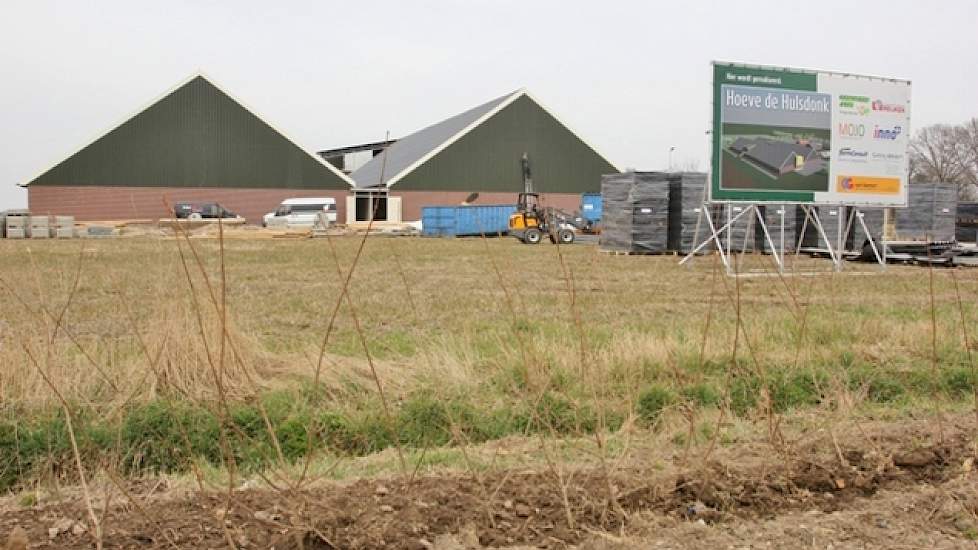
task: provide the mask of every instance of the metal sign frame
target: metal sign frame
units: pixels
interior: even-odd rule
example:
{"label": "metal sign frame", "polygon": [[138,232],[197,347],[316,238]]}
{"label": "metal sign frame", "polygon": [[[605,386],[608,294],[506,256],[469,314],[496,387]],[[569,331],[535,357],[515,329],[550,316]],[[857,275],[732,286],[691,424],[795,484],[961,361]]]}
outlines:
{"label": "metal sign frame", "polygon": [[[759,203],[725,202],[704,203],[700,209],[692,241],[697,244],[678,264],[683,265],[690,263],[700,251],[713,244],[722,261],[727,275],[739,276],[730,260],[735,251],[733,247],[733,225],[744,216],[751,217],[763,233],[779,274],[785,274],[787,253],[785,245],[785,212],[790,203],[781,203],[778,212],[780,221],[778,245],[774,240],[771,229],[758,208]],[[867,236],[867,240],[881,271],[886,269],[886,253],[885,230],[878,240],[870,231],[864,220],[864,213],[857,207],[852,207],[847,217],[841,216],[845,207],[838,205],[840,216],[835,239],[830,239],[813,204],[799,204],[806,216],[800,232],[794,245],[795,258],[800,255],[805,234],[810,222],[824,242],[835,272],[844,271],[846,255],[850,253],[845,248],[845,239],[857,221]],[[712,205],[723,204],[727,222],[720,226],[710,213]],[[699,241],[700,227],[704,220],[709,233],[703,241]],[[744,242],[740,252],[746,252],[749,233],[745,231]],[[740,213],[733,214],[734,209],[739,209]],[[846,224],[840,221],[846,217]],[[764,203],[772,206],[776,203]]]}

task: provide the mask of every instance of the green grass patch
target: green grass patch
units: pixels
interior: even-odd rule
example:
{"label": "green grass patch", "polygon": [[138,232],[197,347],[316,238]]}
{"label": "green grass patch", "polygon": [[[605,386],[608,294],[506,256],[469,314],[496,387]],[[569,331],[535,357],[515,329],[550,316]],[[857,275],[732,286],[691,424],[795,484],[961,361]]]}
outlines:
{"label": "green grass patch", "polygon": [[649,425],[654,424],[664,410],[676,401],[676,395],[670,390],[660,386],[651,386],[643,391],[639,396],[637,402],[637,408],[636,412],[638,417],[644,424]]}

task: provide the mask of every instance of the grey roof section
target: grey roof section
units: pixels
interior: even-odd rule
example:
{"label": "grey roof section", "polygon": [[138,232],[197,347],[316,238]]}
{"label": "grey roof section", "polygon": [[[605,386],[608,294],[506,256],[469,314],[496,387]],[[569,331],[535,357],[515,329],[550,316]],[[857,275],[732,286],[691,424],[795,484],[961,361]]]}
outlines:
{"label": "grey roof section", "polygon": [[[503,96],[418,131],[398,140],[392,145],[350,175],[358,187],[376,187],[386,183],[403,171],[486,115],[521,91],[517,91]],[[383,171],[383,181],[380,180]]]}
{"label": "grey roof section", "polygon": [[761,140],[755,147],[751,148],[747,155],[765,164],[774,168],[780,168],[796,155],[800,155],[807,160],[814,151],[810,146],[780,141],[768,140]]}
{"label": "grey roof section", "polygon": [[730,149],[741,152],[749,149],[755,145],[755,141],[745,138],[742,137],[738,138],[731,144]]}

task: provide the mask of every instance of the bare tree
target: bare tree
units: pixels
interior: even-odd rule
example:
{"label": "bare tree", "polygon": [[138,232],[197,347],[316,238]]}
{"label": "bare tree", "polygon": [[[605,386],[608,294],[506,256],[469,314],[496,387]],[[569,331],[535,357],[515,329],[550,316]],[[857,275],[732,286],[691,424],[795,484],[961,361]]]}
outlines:
{"label": "bare tree", "polygon": [[964,183],[966,171],[964,149],[962,142],[962,127],[943,124],[934,124],[920,129],[911,141],[910,148],[911,181],[915,182],[934,181],[932,182]]}
{"label": "bare tree", "polygon": [[967,183],[973,186],[978,186],[978,118],[973,118],[958,127],[958,137],[960,156],[960,160],[963,171],[963,180]]}

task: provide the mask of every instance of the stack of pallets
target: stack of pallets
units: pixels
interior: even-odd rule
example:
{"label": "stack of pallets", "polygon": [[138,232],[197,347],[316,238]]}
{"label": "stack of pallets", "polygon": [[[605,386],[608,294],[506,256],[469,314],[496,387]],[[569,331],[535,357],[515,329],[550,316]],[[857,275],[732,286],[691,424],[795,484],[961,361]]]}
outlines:
{"label": "stack of pallets", "polygon": [[28,236],[32,239],[47,239],[51,237],[51,224],[49,216],[42,216],[32,215],[29,219],[29,227]]}
{"label": "stack of pallets", "polygon": [[[690,252],[697,244],[694,240],[696,236],[697,223],[699,222],[699,233],[698,238],[702,240],[709,235],[708,225],[701,217],[701,211],[705,197],[706,173],[682,172],[669,175],[668,249],[685,254]],[[711,248],[703,249],[708,252]]]}
{"label": "stack of pallets", "polygon": [[[909,185],[907,208],[894,208],[894,221],[896,240],[931,241],[952,241],[956,235],[956,223],[958,214],[957,185],[945,183],[915,183]],[[883,210],[879,208],[863,208],[864,219],[875,239],[881,238],[883,227]],[[854,222],[853,241],[857,248],[862,246],[868,240],[865,232],[859,224]]]}
{"label": "stack of pallets", "polygon": [[978,242],[978,202],[959,202],[957,206],[956,225],[955,233],[957,241],[972,243]]}
{"label": "stack of pallets", "polygon": [[603,207],[602,230],[599,241],[600,250],[631,254],[653,254],[666,252],[668,248],[669,183],[665,172],[627,172],[620,174],[607,175],[602,178],[602,195]]}
{"label": "stack of pallets", "polygon": [[11,239],[25,239],[28,233],[28,229],[29,215],[22,213],[13,213],[7,212],[4,217],[4,237]]}
{"label": "stack of pallets", "polygon": [[52,228],[52,237],[62,239],[74,237],[74,216],[52,216],[53,225]]}
{"label": "stack of pallets", "polygon": [[[770,237],[779,253],[782,245],[782,212],[784,217],[783,228],[784,250],[789,252],[793,251],[796,245],[795,208],[791,205],[761,205],[757,207],[765,221]],[[754,237],[755,249],[762,252],[771,253],[771,248],[767,241],[763,229],[755,223]],[[754,215],[755,222],[758,216]]]}

